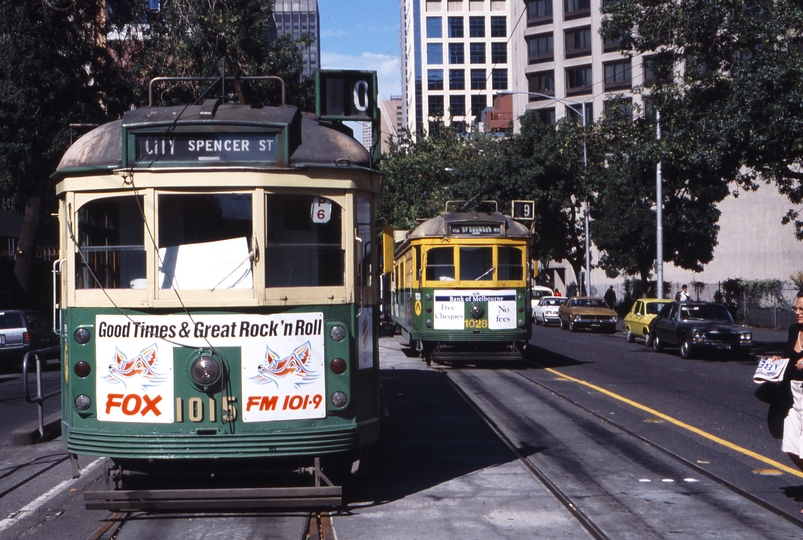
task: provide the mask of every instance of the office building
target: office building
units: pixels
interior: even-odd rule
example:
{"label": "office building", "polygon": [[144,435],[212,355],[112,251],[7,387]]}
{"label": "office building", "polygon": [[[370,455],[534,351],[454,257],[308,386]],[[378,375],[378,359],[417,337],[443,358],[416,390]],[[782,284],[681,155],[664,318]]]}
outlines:
{"label": "office building", "polygon": [[300,46],[303,66],[302,77],[312,76],[316,70],[320,68],[320,24],[317,0],[276,0],[274,10],[274,16],[278,35],[289,34],[296,40],[305,34],[309,34],[313,41],[309,46]]}

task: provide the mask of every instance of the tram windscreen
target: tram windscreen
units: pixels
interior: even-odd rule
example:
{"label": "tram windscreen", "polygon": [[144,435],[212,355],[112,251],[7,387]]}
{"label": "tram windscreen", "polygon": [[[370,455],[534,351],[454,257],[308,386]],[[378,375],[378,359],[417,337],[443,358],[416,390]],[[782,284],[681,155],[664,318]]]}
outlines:
{"label": "tram windscreen", "polygon": [[454,281],[455,277],[454,260],[454,249],[451,247],[444,247],[440,248],[431,248],[426,253],[426,279],[432,281]]}
{"label": "tram windscreen", "polygon": [[326,198],[303,195],[272,194],[267,196],[267,241],[265,258],[267,287],[297,287],[340,286],[344,284],[344,267],[345,255],[342,243],[342,210],[338,204]]}
{"label": "tram windscreen", "polygon": [[460,247],[460,279],[463,281],[494,281],[493,252],[493,247]]}
{"label": "tram windscreen", "polygon": [[79,253],[75,254],[76,282],[76,289],[107,289],[136,288],[146,279],[146,257],[144,243],[144,222],[142,214],[143,197],[120,196],[93,200],[85,204],[78,210],[77,215]]}
{"label": "tram windscreen", "polygon": [[501,281],[519,281],[523,279],[524,272],[523,265],[523,255],[521,249],[505,246],[499,246],[497,255],[498,265],[498,279]]}
{"label": "tram windscreen", "polygon": [[252,233],[252,198],[250,194],[227,193],[223,194],[160,194],[158,198],[159,209],[158,240],[160,263],[158,282],[159,288],[206,289],[210,290],[253,288],[251,251]]}

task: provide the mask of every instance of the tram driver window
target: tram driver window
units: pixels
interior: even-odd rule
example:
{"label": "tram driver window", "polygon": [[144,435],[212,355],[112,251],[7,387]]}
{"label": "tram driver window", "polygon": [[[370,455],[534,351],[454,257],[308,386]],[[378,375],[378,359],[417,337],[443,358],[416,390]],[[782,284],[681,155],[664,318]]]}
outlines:
{"label": "tram driver window", "polygon": [[454,260],[454,250],[451,246],[441,248],[431,248],[426,253],[426,279],[432,281],[454,281],[455,277]]}
{"label": "tram driver window", "polygon": [[342,286],[344,282],[344,267],[345,255],[342,243],[342,208],[336,203],[326,198],[307,195],[286,195],[275,194],[267,196],[267,205],[266,287],[293,287]]}
{"label": "tram driver window", "polygon": [[159,231],[158,238],[160,263],[159,267],[158,286],[163,289],[167,288],[208,290],[252,288],[252,199],[250,194],[227,193],[223,194],[160,194],[158,198]]}
{"label": "tram driver window", "polygon": [[493,248],[489,247],[460,247],[460,279],[463,281],[493,281],[494,277],[493,254]]}
{"label": "tram driver window", "polygon": [[499,246],[497,255],[498,263],[498,279],[501,281],[519,281],[523,279],[524,272],[522,251],[518,248],[503,246]]}
{"label": "tram driver window", "polygon": [[144,243],[144,228],[141,208],[143,203],[142,197],[124,196],[93,200],[82,206],[77,213],[78,241],[80,252],[75,254],[76,282],[76,289],[101,289],[140,288],[146,277],[146,259]]}

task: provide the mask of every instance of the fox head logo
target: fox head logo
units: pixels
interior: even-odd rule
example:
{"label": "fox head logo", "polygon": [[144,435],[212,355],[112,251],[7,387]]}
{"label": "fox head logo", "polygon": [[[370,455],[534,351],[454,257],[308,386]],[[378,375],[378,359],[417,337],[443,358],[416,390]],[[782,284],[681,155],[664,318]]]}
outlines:
{"label": "fox head logo", "polygon": [[127,388],[129,384],[135,384],[140,386],[144,389],[161,384],[166,379],[166,375],[158,371],[158,346],[154,344],[143,350],[134,357],[130,359],[116,347],[113,360],[104,379],[113,384],[122,383]]}
{"label": "fox head logo", "polygon": [[267,348],[265,361],[258,366],[258,374],[250,379],[260,384],[273,384],[278,386],[278,379],[291,380],[296,388],[314,381],[320,375],[310,366],[311,352],[310,342],[306,342],[294,350],[289,356],[282,358],[268,347]]}

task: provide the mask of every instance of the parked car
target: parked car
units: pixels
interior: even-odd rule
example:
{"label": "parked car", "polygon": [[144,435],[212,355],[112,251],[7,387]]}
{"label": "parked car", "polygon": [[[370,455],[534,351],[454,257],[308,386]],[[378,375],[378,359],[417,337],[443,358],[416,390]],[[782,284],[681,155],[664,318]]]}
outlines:
{"label": "parked car", "polygon": [[21,310],[6,310],[0,312],[0,368],[21,368],[24,355],[29,351],[59,345],[59,337],[53,331],[46,316],[41,312]]}
{"label": "parked car", "polygon": [[695,354],[704,350],[729,351],[744,356],[749,354],[752,343],[752,334],[746,327],[735,324],[725,305],[709,302],[682,302],[674,301],[664,305],[660,312],[650,323],[650,332],[652,336],[654,351],[659,352],[665,347],[679,347],[681,358],[691,358]]}
{"label": "parked car", "polygon": [[615,311],[609,308],[602,298],[590,297],[570,297],[559,308],[558,312],[561,329],[568,329],[573,332],[579,328],[600,329],[610,332],[616,332],[617,315]]}
{"label": "parked car", "polygon": [[531,291],[531,313],[534,313],[535,308],[542,297],[554,295],[553,290],[547,287],[543,286],[532,286]]}
{"label": "parked car", "polygon": [[652,320],[660,311],[664,304],[669,303],[670,299],[644,298],[635,301],[631,309],[625,316],[623,320],[628,342],[632,343],[638,338],[643,339],[646,346],[652,346],[651,335],[649,329],[649,324]]}
{"label": "parked car", "polygon": [[540,298],[538,302],[534,308],[532,313],[535,324],[542,324],[546,325],[552,323],[559,324],[558,310],[560,306],[566,299],[562,297],[552,296],[545,296]]}

